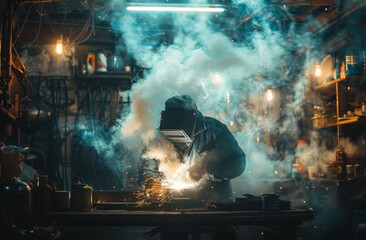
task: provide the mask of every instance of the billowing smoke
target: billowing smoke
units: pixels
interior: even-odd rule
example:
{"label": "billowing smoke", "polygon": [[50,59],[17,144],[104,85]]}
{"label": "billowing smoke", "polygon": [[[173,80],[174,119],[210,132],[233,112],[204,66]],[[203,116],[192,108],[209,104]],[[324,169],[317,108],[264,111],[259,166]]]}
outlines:
{"label": "billowing smoke", "polygon": [[[135,83],[131,91],[131,108],[129,114],[123,118],[115,128],[115,138],[124,143],[133,151],[140,153],[139,150],[148,148],[156,140],[155,129],[159,126],[160,113],[163,109],[165,100],[176,94],[189,94],[196,100],[199,110],[206,114],[217,118],[233,129],[240,144],[247,154],[248,160],[248,171],[256,176],[273,176],[275,162],[270,160],[288,160],[289,165],[294,154],[283,149],[293,146],[294,139],[286,139],[287,136],[296,136],[298,132],[298,118],[302,117],[302,107],[306,81],[298,71],[303,67],[305,52],[300,54],[294,53],[295,49],[303,48],[308,42],[306,35],[297,33],[295,27],[288,23],[287,30],[283,32],[279,12],[270,12],[268,6],[261,1],[238,1],[233,3],[238,15],[236,20],[219,15],[182,13],[173,15],[157,13],[126,13],[116,20],[124,37],[128,51],[140,66],[146,69],[144,76]],[[270,102],[264,98],[268,88],[273,89],[274,100]],[[289,99],[281,99],[282,90],[289,91]],[[292,145],[276,146],[276,141],[288,141]],[[249,21],[242,26],[236,21],[247,17]],[[166,29],[159,31],[161,25],[166,25],[169,21],[168,34]],[[279,150],[286,153],[282,156],[275,155]],[[114,1],[114,6],[121,4]],[[164,39],[169,34],[170,40]]]}
{"label": "billowing smoke", "polygon": [[[308,26],[299,26],[288,20],[288,12],[276,5],[269,6],[267,1],[232,0],[231,10],[235,17],[217,14],[179,13],[174,14],[125,12],[115,16],[116,30],[122,32],[127,50],[137,64],[145,70],[142,76],[134,83],[130,92],[131,102],[129,110],[122,115],[108,133],[109,137],[96,142],[106,141],[108,153],[113,153],[115,158],[122,158],[122,165],[117,170],[123,171],[130,167],[137,167],[140,158],[166,159],[161,162],[161,171],[167,166],[174,165],[173,169],[177,169],[175,151],[167,146],[159,137],[156,130],[159,126],[160,114],[167,99],[178,94],[190,94],[195,100],[199,110],[205,114],[217,118],[232,129],[240,145],[247,154],[247,167],[242,178],[264,178],[285,177],[290,174],[298,139],[303,137],[304,99],[307,89],[308,49],[312,42],[310,33],[306,30]],[[307,151],[307,158],[311,161],[320,158],[315,154],[320,150],[314,141]],[[112,1],[113,8],[123,8],[126,3],[121,1]],[[269,91],[272,95],[271,100],[265,96]],[[190,1],[197,3],[203,1]]]}
{"label": "billowing smoke", "polygon": [[[236,16],[232,17],[218,14],[189,14],[133,13],[125,12],[115,17],[116,25],[121,27],[115,30],[122,32],[127,50],[137,64],[145,69],[143,76],[134,83],[130,92],[131,104],[128,111],[123,113],[109,131],[97,130],[93,125],[93,132],[81,136],[87,143],[95,147],[102,158],[122,158],[121,167],[111,166],[114,171],[121,172],[131,167],[137,167],[141,158],[175,159],[174,152],[162,145],[156,130],[159,126],[160,114],[167,99],[178,94],[189,94],[194,98],[200,111],[207,115],[217,118],[232,129],[239,143],[247,155],[247,169],[244,176],[263,177],[273,177],[276,164],[275,160],[286,160],[290,166],[295,154],[286,148],[293,149],[295,139],[298,134],[298,120],[303,116],[302,107],[306,81],[299,70],[304,66],[305,51],[297,54],[295,50],[304,48],[309,40],[304,32],[298,33],[292,23],[285,22],[278,8],[270,8],[261,1],[235,1],[231,7]],[[113,8],[126,6],[120,1],[113,1]],[[273,94],[273,100],[266,99],[266,93],[269,89]],[[160,157],[154,149],[160,149],[165,155]],[[162,169],[170,162],[162,161]],[[284,98],[282,92],[288,92],[288,97]],[[96,139],[91,141],[90,134]]]}

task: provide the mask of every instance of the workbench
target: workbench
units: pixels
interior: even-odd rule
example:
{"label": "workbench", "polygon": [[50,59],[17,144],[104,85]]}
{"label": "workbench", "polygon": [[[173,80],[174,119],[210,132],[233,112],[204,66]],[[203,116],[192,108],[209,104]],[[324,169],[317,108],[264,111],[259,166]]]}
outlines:
{"label": "workbench", "polygon": [[94,210],[89,212],[77,211],[53,212],[49,213],[50,220],[57,226],[155,226],[160,227],[161,239],[172,239],[172,234],[179,235],[179,231],[189,231],[193,232],[197,229],[205,229],[202,227],[213,227],[213,228],[225,226],[252,225],[262,226],[265,229],[264,234],[264,239],[296,239],[296,231],[297,227],[306,221],[312,220],[314,216],[314,212],[309,209],[298,209],[271,211],[227,211],[205,210],[189,210],[171,211],[149,210],[128,210],[123,209],[119,210]]}

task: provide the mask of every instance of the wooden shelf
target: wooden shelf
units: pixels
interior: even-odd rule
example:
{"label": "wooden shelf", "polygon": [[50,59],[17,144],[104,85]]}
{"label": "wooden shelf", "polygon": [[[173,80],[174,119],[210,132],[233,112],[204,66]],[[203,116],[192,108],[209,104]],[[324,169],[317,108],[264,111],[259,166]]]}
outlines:
{"label": "wooden shelf", "polygon": [[314,90],[319,92],[321,93],[335,95],[336,93],[336,84],[341,82],[348,81],[361,81],[365,78],[362,76],[347,76],[349,77],[335,79],[329,82],[323,83],[315,87],[314,86]]}
{"label": "wooden shelf", "polygon": [[[319,93],[326,94],[331,96],[333,95],[337,95],[337,102],[338,100],[337,85],[341,83],[342,82],[346,82],[351,85],[354,83],[360,85],[361,81],[365,80],[364,76],[347,76],[346,78],[342,78],[336,79],[333,80],[319,85],[313,88],[313,89]],[[354,116],[356,117],[351,117],[343,118],[339,117],[337,121],[330,123],[319,125],[314,124],[314,128],[317,129],[322,129],[336,127],[336,126],[364,124],[366,125],[366,116]]]}
{"label": "wooden shelf", "polygon": [[105,72],[101,73],[89,74],[82,75],[78,75],[77,78],[83,80],[131,80],[132,78],[132,73],[128,72]]}
{"label": "wooden shelf", "polygon": [[366,117],[351,117],[347,118],[340,118],[337,122],[326,124],[319,126],[314,126],[315,129],[322,129],[334,127],[343,125],[360,124],[365,124],[366,126]]}
{"label": "wooden shelf", "polygon": [[333,81],[326,82],[315,87],[314,86],[314,90],[327,94],[331,94],[335,95],[336,93],[336,84],[341,82],[348,81],[360,81],[364,79],[364,77],[362,76],[347,76],[346,78],[342,78],[331,80]]}
{"label": "wooden shelf", "polygon": [[76,78],[77,84],[79,88],[92,87],[99,87],[103,86],[108,87],[119,86],[122,90],[127,90],[131,89],[132,85],[133,75],[131,72],[103,72],[105,73],[100,73],[90,74],[80,75],[76,76]]}
{"label": "wooden shelf", "polygon": [[322,84],[321,84],[315,87],[314,86],[314,90],[318,91],[322,93],[335,95],[336,93],[336,83],[338,83],[347,80],[345,79],[336,79]]}

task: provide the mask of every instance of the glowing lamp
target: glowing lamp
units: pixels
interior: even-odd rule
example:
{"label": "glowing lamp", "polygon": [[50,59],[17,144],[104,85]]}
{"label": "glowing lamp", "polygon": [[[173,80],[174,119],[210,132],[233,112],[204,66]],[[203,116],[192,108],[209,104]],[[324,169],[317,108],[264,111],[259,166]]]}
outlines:
{"label": "glowing lamp", "polygon": [[315,66],[315,72],[314,73],[316,77],[320,77],[322,74],[322,72],[321,67],[319,63],[318,62]]}
{"label": "glowing lamp", "polygon": [[226,94],[226,102],[229,103],[230,103],[230,94],[228,91]]}
{"label": "glowing lamp", "polygon": [[59,55],[63,53],[63,48],[62,35],[61,37],[57,39],[56,46],[56,48],[55,49],[57,54]]}
{"label": "glowing lamp", "polygon": [[212,80],[213,84],[217,85],[221,85],[224,81],[224,78],[219,74],[217,73],[213,75]]}
{"label": "glowing lamp", "polygon": [[268,102],[271,102],[272,101],[274,97],[273,98],[273,93],[272,89],[267,89],[266,94],[266,98]]}

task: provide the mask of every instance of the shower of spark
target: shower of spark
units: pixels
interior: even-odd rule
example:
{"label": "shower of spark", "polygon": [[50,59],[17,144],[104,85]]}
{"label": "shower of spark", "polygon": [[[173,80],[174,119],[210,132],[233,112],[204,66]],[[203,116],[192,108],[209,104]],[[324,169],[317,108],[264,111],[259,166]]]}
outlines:
{"label": "shower of spark", "polygon": [[135,195],[138,200],[138,205],[142,206],[157,202],[161,205],[162,204],[170,202],[172,198],[172,195],[169,189],[165,188],[162,184],[161,179],[153,177],[154,176],[150,176],[145,179],[144,184],[144,188],[135,190]]}
{"label": "shower of spark", "polygon": [[187,165],[183,164],[182,164],[175,170],[170,170],[173,171],[173,174],[168,174],[172,176],[172,177],[168,179],[166,179],[166,183],[165,186],[170,189],[179,191],[180,190],[193,188],[197,187],[197,183],[192,181],[188,178],[186,170],[188,169]]}

